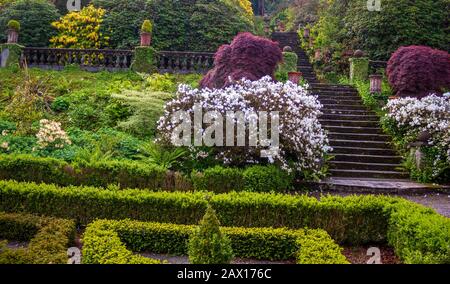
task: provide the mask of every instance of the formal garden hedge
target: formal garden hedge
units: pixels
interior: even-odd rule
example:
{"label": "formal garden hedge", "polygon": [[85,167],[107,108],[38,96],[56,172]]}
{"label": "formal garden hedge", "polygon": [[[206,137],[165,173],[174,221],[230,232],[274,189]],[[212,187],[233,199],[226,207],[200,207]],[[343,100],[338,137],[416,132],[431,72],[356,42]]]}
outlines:
{"label": "formal garden hedge", "polygon": [[75,185],[106,187],[113,185],[123,189],[128,188],[136,188],[154,190],[199,190],[216,192],[243,191],[263,192],[282,191],[292,188],[293,177],[274,166],[252,166],[244,169],[238,168],[212,167],[201,172],[193,171],[190,176],[168,170],[156,165],[140,162],[122,160],[122,161],[107,160],[87,163],[70,163],[54,158],[45,158],[19,154],[20,155],[0,155],[0,179],[55,184],[62,186]]}
{"label": "formal garden hedge", "polygon": [[[99,220],[92,223],[87,227],[83,240],[83,254],[85,263],[121,262],[127,258],[120,257],[125,253],[122,253],[124,247],[130,249],[127,253],[136,252],[147,252],[177,255],[187,255],[188,251],[187,244],[190,237],[196,226],[188,225],[179,225],[167,223],[150,223],[127,220],[114,221],[106,220]],[[235,257],[268,260],[291,260],[296,259],[298,264],[343,264],[348,263],[340,248],[325,231],[319,229],[315,230],[293,230],[282,228],[277,229],[269,228],[250,228],[224,227],[220,229],[230,240]],[[117,245],[117,257],[114,250],[102,250],[103,244],[99,244],[98,239],[109,238],[105,236],[111,236],[109,241],[117,238],[123,242],[121,246]],[[138,261],[134,257],[130,262]]]}
{"label": "formal garden hedge", "polygon": [[200,192],[193,193],[173,192],[153,192],[138,190],[108,190],[90,187],[60,187],[53,185],[0,181],[0,210],[8,212],[27,212],[77,220],[78,223],[86,225],[96,219],[125,219],[180,224],[196,224],[201,218],[207,206],[205,195],[209,195],[211,205],[216,209],[220,221],[224,226],[245,227],[285,227],[294,229],[305,228],[321,228],[328,232],[335,241],[354,245],[362,244],[389,243],[405,263],[450,263],[450,220],[425,207],[400,198],[367,196],[355,196],[347,197],[325,196],[320,199],[299,195],[291,195],[241,192],[237,193],[219,194]]}
{"label": "formal garden hedge", "polygon": [[62,264],[67,263],[67,248],[74,243],[76,230],[74,221],[47,217],[40,217],[33,215],[0,212],[0,239],[6,239],[10,241],[17,241],[30,242],[26,248],[12,249],[6,248],[0,241],[0,264]]}

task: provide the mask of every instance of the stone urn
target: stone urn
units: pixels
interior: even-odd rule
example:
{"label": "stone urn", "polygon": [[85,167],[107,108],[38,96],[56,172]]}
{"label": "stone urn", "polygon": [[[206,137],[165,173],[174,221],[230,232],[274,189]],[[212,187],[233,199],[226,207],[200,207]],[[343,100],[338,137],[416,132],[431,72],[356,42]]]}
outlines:
{"label": "stone urn", "polygon": [[143,46],[149,46],[151,45],[151,41],[152,37],[151,33],[147,32],[141,32],[141,35],[140,33],[141,40],[140,45]]}
{"label": "stone urn", "polygon": [[382,80],[383,76],[378,74],[374,74],[376,75],[371,75],[369,76],[370,82],[370,93],[373,94],[380,94],[382,91]]}
{"label": "stone urn", "polygon": [[298,85],[300,81],[302,74],[301,72],[288,72],[288,80],[293,83]]}
{"label": "stone urn", "polygon": [[7,32],[8,37],[7,39],[7,43],[15,44],[18,43],[18,37],[19,35],[17,30],[13,29],[8,29]]}

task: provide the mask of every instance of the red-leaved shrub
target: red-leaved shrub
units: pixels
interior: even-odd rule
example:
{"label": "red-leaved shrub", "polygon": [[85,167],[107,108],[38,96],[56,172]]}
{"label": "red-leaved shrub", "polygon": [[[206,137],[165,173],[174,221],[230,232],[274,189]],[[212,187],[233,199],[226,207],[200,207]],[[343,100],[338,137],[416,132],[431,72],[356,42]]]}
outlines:
{"label": "red-leaved shrub", "polygon": [[256,36],[247,32],[239,34],[235,37],[230,45],[224,45],[219,48],[215,55],[214,68],[210,70],[200,83],[201,88],[222,88],[231,84],[241,79],[245,78],[252,81],[258,80],[268,75],[273,77],[278,64],[282,59],[282,53],[277,43],[265,38]]}
{"label": "red-leaved shrub", "polygon": [[445,89],[450,89],[450,53],[425,46],[409,46],[399,48],[391,57],[388,63],[387,70],[387,74],[390,85],[393,87],[393,91],[399,96],[423,97],[433,93],[439,94]]}

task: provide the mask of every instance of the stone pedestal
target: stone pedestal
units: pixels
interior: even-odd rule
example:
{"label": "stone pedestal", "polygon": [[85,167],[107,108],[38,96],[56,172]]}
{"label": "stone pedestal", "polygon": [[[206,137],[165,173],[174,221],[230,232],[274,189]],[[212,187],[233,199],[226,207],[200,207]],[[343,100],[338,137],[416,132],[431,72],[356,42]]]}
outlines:
{"label": "stone pedestal", "polygon": [[358,58],[350,58],[350,82],[352,83],[356,81],[365,81],[368,79],[369,65],[369,59],[365,57],[362,57]]}
{"label": "stone pedestal", "polygon": [[0,44],[0,68],[4,68],[9,67],[15,65],[19,66],[20,64],[20,59],[22,54],[23,46],[16,44],[12,44],[6,43],[8,44]]}

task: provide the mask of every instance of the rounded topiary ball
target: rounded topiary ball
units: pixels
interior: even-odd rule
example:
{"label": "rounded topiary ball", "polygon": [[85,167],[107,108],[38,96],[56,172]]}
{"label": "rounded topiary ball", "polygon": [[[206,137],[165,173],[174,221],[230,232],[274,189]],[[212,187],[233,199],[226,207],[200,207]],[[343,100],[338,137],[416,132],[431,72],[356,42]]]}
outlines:
{"label": "rounded topiary ball", "polygon": [[20,29],[20,23],[18,21],[14,20],[10,20],[7,25],[8,29],[12,29],[16,31],[19,31]]}

